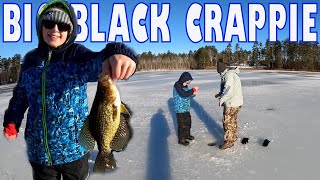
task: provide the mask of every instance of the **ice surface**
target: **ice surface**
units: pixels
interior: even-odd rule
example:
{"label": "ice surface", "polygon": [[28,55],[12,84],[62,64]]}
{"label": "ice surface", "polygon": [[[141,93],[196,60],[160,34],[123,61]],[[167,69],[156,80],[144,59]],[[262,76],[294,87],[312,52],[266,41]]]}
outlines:
{"label": "ice surface", "polygon": [[[90,179],[139,180],[209,180],[214,179],[233,180],[237,179],[246,180],[280,180],[287,179],[296,180],[307,179],[313,180],[318,179],[319,165],[320,158],[319,153],[320,121],[319,117],[320,97],[320,73],[267,71],[242,71],[240,75],[243,86],[244,104],[238,116],[239,121],[238,142],[232,149],[221,150],[214,146],[207,146],[211,142],[221,143],[223,139],[223,130],[221,122],[222,110],[214,96],[219,90],[220,76],[214,71],[189,71],[194,80],[189,86],[199,86],[199,93],[191,103],[192,127],[191,132],[196,138],[187,147],[179,145],[177,141],[177,125],[172,103],[172,89],[174,84],[179,78],[183,71],[170,71],[138,72],[127,81],[119,81],[118,86],[122,99],[134,112],[131,121],[134,132],[133,138],[125,151],[114,154],[119,167],[116,171],[102,175],[92,175]],[[23,123],[17,140],[9,142],[1,135],[0,140],[0,180],[28,180],[32,179],[31,169],[26,156],[26,148],[23,136],[25,122]],[[12,95],[11,89],[12,85],[0,86],[0,121],[2,125],[4,112]],[[91,107],[96,88],[96,83],[88,83],[88,96]],[[97,151],[92,150],[89,162],[91,172]],[[265,138],[271,140],[269,147],[260,146]],[[249,137],[249,143],[245,145],[239,143],[243,137]]]}

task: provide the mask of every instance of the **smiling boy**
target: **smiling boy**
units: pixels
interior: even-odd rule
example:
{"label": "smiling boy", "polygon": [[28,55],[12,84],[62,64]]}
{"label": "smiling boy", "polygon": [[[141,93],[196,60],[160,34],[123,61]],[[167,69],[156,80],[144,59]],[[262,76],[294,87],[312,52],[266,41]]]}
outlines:
{"label": "smiling boy", "polygon": [[87,82],[96,82],[101,73],[112,75],[114,80],[121,79],[128,79],[135,71],[136,65],[138,61],[135,52],[121,43],[109,43],[104,49],[99,52],[93,52],[82,45],[74,43],[77,35],[77,19],[71,6],[66,1],[54,0],[45,5],[40,11],[37,18],[37,32],[39,40],[38,47],[25,55],[21,69],[18,82],[13,91],[13,95],[5,112],[3,125],[5,137],[9,140],[16,139],[26,110],[28,109],[27,120],[25,130],[25,138],[27,146],[27,152],[35,180],[42,180],[61,179],[62,176],[64,180],[88,179],[88,162],[89,154],[87,149],[80,145],[79,140],[80,131],[88,114],[88,101],[86,92],[87,86]]}

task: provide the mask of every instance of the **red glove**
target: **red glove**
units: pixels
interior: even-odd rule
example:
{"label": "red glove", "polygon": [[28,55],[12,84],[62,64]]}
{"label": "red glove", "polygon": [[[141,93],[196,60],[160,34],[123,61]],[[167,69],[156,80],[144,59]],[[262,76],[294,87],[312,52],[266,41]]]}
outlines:
{"label": "red glove", "polygon": [[197,94],[198,90],[198,87],[196,86],[192,88],[194,94]]}
{"label": "red glove", "polygon": [[18,132],[17,134],[17,131],[15,127],[15,124],[11,123],[10,123],[5,127],[4,128],[4,133],[8,136],[17,136]]}

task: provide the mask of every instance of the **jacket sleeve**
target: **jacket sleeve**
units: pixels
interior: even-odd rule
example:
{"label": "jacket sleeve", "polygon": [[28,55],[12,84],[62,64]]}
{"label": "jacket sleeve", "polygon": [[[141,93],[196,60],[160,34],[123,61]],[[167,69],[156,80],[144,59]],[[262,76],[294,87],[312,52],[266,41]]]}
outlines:
{"label": "jacket sleeve", "polygon": [[76,59],[83,59],[79,61],[81,63],[77,65],[79,65],[80,71],[77,73],[81,76],[85,77],[86,81],[89,82],[96,82],[98,79],[102,71],[102,64],[104,60],[115,54],[122,54],[127,56],[131,58],[134,62],[138,63],[137,57],[134,52],[134,51],[129,48],[122,43],[109,43],[102,51],[98,52],[94,52],[88,49],[83,46],[78,47]]}
{"label": "jacket sleeve", "polygon": [[191,94],[193,95],[189,96],[190,99],[194,98],[196,95],[195,94]]}
{"label": "jacket sleeve", "polygon": [[225,77],[225,79],[226,77],[225,82],[221,96],[221,102],[223,103],[227,100],[231,98],[232,91],[234,84],[234,77],[232,75],[228,75]]}
{"label": "jacket sleeve", "polygon": [[105,48],[103,48],[100,52],[96,52],[92,51],[84,46],[80,44],[76,44],[76,42],[70,49],[71,52],[70,53],[72,58],[76,60],[76,62],[82,63],[90,60],[91,58],[100,54],[103,59],[106,59],[113,55],[118,54],[122,54],[127,56],[130,58],[138,65],[138,59],[136,54],[133,49],[132,49],[128,47],[123,43],[118,42],[114,42],[112,43],[108,43]]}
{"label": "jacket sleeve", "polygon": [[225,86],[225,82],[222,82],[222,79],[220,85],[220,90],[218,94],[219,94],[220,98],[223,94],[224,86]]}
{"label": "jacket sleeve", "polygon": [[13,90],[13,95],[9,102],[9,105],[4,114],[4,120],[3,125],[5,128],[8,124],[12,123],[15,124],[17,132],[19,132],[19,128],[21,125],[22,119],[23,121],[24,114],[28,107],[28,102],[25,88],[24,88],[22,80],[22,75],[25,68],[22,65],[17,84]]}
{"label": "jacket sleeve", "polygon": [[114,42],[112,43],[108,43],[105,48],[101,51],[103,55],[103,59],[106,59],[115,54],[120,54],[125,55],[132,59],[136,64],[138,67],[138,59],[136,54],[133,49],[130,48],[123,43],[118,42]]}
{"label": "jacket sleeve", "polygon": [[183,88],[183,85],[177,82],[176,82],[174,86],[176,90],[180,96],[185,98],[188,97],[192,96],[193,94],[193,93],[192,89],[191,89],[187,91],[186,92]]}

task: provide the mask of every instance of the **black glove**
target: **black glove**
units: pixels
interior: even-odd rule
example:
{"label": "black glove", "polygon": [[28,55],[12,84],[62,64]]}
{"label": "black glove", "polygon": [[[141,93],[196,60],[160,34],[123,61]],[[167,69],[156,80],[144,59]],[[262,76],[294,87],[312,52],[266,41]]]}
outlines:
{"label": "black glove", "polygon": [[249,140],[249,138],[243,138],[241,142],[243,144],[247,144]]}
{"label": "black glove", "polygon": [[265,139],[262,145],[262,146],[267,147],[270,142],[270,140],[266,139]]}

